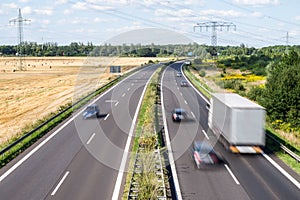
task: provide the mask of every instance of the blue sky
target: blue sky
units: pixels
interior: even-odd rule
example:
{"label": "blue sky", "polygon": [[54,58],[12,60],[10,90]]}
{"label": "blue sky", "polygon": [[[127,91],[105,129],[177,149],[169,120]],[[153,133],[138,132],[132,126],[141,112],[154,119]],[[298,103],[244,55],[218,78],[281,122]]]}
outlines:
{"label": "blue sky", "polygon": [[[111,38],[118,38],[118,43],[160,43],[163,37],[169,38],[169,43],[180,43],[177,33],[187,38],[191,41],[201,44],[211,44],[211,28],[203,28],[200,32],[200,28],[193,29],[197,23],[204,23],[212,21],[232,23],[236,25],[236,31],[233,27],[229,28],[217,29],[218,45],[230,45],[237,46],[243,43],[249,47],[259,47],[277,45],[285,45],[288,32],[288,45],[300,45],[300,1],[296,0],[182,0],[93,0],[83,0],[79,1],[73,0],[19,0],[15,1],[1,0],[0,9],[0,45],[18,43],[17,25],[8,22],[18,16],[18,8],[21,8],[23,18],[30,19],[30,22],[25,22],[23,31],[24,35],[24,41],[28,41],[40,43],[51,42],[56,42],[60,45],[70,44],[72,42],[77,42],[101,44],[111,41]],[[155,37],[151,37],[156,34],[152,31],[157,29],[167,30],[167,33],[174,32],[173,36],[157,32]],[[123,35],[129,34],[138,40],[127,41]]]}

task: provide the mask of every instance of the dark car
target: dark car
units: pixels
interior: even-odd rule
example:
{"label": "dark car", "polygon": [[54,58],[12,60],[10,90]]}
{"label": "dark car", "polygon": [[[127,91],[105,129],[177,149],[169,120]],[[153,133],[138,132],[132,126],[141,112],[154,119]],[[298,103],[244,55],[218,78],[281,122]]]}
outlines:
{"label": "dark car", "polygon": [[176,122],[180,122],[182,120],[186,119],[187,117],[186,111],[184,109],[180,108],[175,108],[172,113],[172,120]]}
{"label": "dark car", "polygon": [[183,87],[188,87],[189,85],[187,81],[186,80],[182,80],[180,84],[182,88]]}
{"label": "dark car", "polygon": [[193,152],[193,158],[198,169],[199,167],[206,165],[212,165],[221,163],[222,159],[221,158],[214,150],[212,146],[209,142],[203,141],[194,141],[192,150]]}
{"label": "dark car", "polygon": [[95,104],[91,104],[93,105],[88,106],[85,110],[82,115],[83,117],[83,119],[85,119],[89,118],[94,117],[98,118],[100,115],[100,111],[97,105]]}

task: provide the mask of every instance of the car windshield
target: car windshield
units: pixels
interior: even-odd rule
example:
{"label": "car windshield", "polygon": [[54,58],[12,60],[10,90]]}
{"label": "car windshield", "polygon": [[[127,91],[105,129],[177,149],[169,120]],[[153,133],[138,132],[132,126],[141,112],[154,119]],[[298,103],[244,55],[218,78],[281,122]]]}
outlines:
{"label": "car windshield", "polygon": [[213,152],[213,148],[210,143],[205,142],[201,141],[196,141],[198,142],[194,142],[194,150],[197,151],[202,154],[207,154],[211,152],[212,150]]}
{"label": "car windshield", "polygon": [[183,109],[177,108],[179,109],[175,109],[175,113],[181,115],[185,114],[185,110]]}
{"label": "car windshield", "polygon": [[95,111],[96,109],[96,107],[94,106],[88,106],[86,109],[86,111]]}

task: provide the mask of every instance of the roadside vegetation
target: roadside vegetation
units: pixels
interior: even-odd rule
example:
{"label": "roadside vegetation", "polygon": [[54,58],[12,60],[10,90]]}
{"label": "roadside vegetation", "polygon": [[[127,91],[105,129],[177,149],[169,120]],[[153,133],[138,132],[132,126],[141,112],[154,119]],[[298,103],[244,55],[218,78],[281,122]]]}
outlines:
{"label": "roadside vegetation", "polygon": [[[194,64],[190,67],[187,67],[186,74],[196,85],[203,85],[204,80],[211,80],[221,88],[229,92],[234,92],[247,97],[265,107],[267,112],[267,123],[266,130],[269,134],[274,135],[276,139],[289,148],[295,153],[300,156],[300,69],[300,62],[299,47],[292,48],[287,51],[284,47],[270,48],[264,48],[258,51],[254,49],[249,49],[240,47],[231,49],[241,53],[242,55],[237,56],[227,55],[228,48],[220,53],[220,57],[216,64],[217,66],[215,76],[201,76],[200,72],[204,65],[213,66],[209,63]],[[299,163],[292,158],[288,156],[275,144],[267,140],[267,148],[272,151],[289,165],[300,174],[300,168]],[[243,53],[250,51],[251,55],[247,55]],[[204,71],[209,72],[209,68]],[[189,72],[193,69],[193,73]]]}
{"label": "roadside vegetation", "polygon": [[[156,165],[156,155],[154,151],[158,149],[159,143],[159,137],[156,131],[155,125],[156,123],[156,110],[157,90],[159,79],[160,74],[164,68],[161,67],[156,71],[151,80],[148,86],[139,112],[137,125],[136,129],[135,138],[132,150],[132,156],[130,160],[129,169],[129,173],[127,173],[126,182],[124,189],[123,195],[122,199],[127,200],[131,185],[134,181],[137,196],[136,199],[157,199],[158,196],[162,196],[160,188],[161,184],[158,179]],[[135,163],[137,156],[140,164],[138,173],[134,173],[134,167]]]}

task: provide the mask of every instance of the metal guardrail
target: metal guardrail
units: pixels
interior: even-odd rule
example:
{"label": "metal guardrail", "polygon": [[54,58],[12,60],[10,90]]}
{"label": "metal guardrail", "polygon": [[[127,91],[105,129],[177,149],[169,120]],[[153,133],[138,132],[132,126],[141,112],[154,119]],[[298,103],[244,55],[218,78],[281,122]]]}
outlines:
{"label": "metal guardrail", "polygon": [[[278,144],[283,151],[293,158],[299,163],[300,161],[300,156],[299,156],[292,151],[287,147],[277,140],[271,135],[266,133],[266,136],[273,140],[274,142]],[[211,92],[206,89],[202,84],[197,84],[201,87],[207,92],[210,94]],[[199,92],[201,92],[200,90]]]}
{"label": "metal guardrail", "polygon": [[300,161],[300,157],[292,151],[287,147],[274,138],[272,135],[266,133],[266,136],[273,140],[274,142],[278,144],[283,151],[293,158],[299,163]]}
{"label": "metal guardrail", "polygon": [[7,146],[0,151],[0,156],[7,152],[14,147],[27,138],[43,127],[49,123],[53,120],[60,116],[72,108],[76,105],[82,102],[90,97],[94,95],[98,92],[102,90],[112,84],[113,84],[118,81],[122,78],[127,76],[135,72],[148,66],[149,65],[145,65],[145,66],[138,68],[137,68],[122,76],[120,76],[117,78],[104,85],[95,91],[80,99],[76,102],[59,113],[55,115],[35,128],[29,132],[25,134],[20,138],[16,140],[12,143]]}
{"label": "metal guardrail", "polygon": [[82,98],[76,102],[59,113],[55,115],[46,121],[41,124],[37,127],[29,132],[23,135],[23,136],[16,140],[12,143],[7,146],[0,151],[0,155],[2,155],[14,147],[27,138],[43,127],[48,124],[52,121],[66,112],[78,104],[82,102],[90,97],[94,95],[98,92],[102,90],[103,88],[107,87],[112,84],[118,81],[121,77],[121,76],[104,85],[95,91]]}

